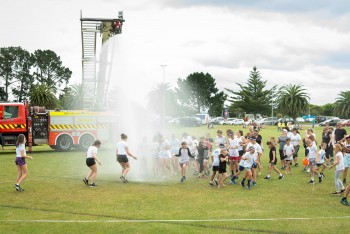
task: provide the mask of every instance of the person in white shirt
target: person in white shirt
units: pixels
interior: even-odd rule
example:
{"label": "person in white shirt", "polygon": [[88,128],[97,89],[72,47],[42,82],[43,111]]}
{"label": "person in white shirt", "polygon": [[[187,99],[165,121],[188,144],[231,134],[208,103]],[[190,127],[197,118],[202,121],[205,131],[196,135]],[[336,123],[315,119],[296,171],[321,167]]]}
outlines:
{"label": "person in white shirt", "polygon": [[247,145],[247,149],[249,149],[251,146],[254,147],[255,151],[254,152],[255,159],[254,160],[254,165],[253,163],[252,168],[253,182],[253,186],[256,186],[257,182],[257,176],[256,169],[258,165],[257,165],[259,161],[261,161],[260,159],[262,155],[262,147],[256,142],[256,138],[251,136],[250,141]]}
{"label": "person in white shirt", "polygon": [[19,135],[16,142],[16,158],[15,163],[17,167],[17,171],[18,171],[16,182],[14,186],[15,187],[17,191],[21,192],[25,190],[24,189],[20,187],[20,185],[28,175],[28,170],[27,165],[25,159],[27,158],[32,159],[32,157],[26,154],[25,146],[26,140],[26,138],[24,134],[19,134]]}
{"label": "person in white shirt", "polygon": [[287,138],[286,140],[286,144],[285,144],[283,149],[285,161],[285,166],[286,166],[285,170],[285,174],[291,173],[291,166],[290,164],[293,159],[294,149],[293,145],[290,142],[290,138]]}
{"label": "person in white shirt", "polygon": [[[320,147],[322,147],[321,148],[317,154],[316,161],[317,168],[321,176],[319,178],[319,183],[321,183],[323,179],[324,175],[323,173],[326,167],[325,161],[326,157],[326,152],[327,144],[323,142]],[[320,172],[319,169],[322,165],[322,169]]]}
{"label": "person in white shirt", "polygon": [[234,134],[234,132],[230,132],[229,135],[228,144],[227,148],[229,149],[229,159],[230,163],[231,179],[235,173],[236,172],[238,171],[238,164],[239,154],[238,150],[239,146],[239,140]]}
{"label": "person in white shirt", "polygon": [[344,158],[344,165],[343,180],[343,184],[346,184],[346,180],[348,172],[348,170],[350,166],[350,137],[349,135],[345,137],[344,148],[343,146]]}
{"label": "person in white shirt", "polygon": [[137,157],[132,154],[129,150],[128,146],[127,141],[128,138],[126,134],[122,133],[121,136],[121,142],[120,140],[117,144],[116,156],[117,154],[117,160],[121,166],[122,168],[122,174],[120,178],[121,179],[123,183],[127,183],[128,181],[126,178],[127,173],[130,171],[130,165],[127,156],[129,156],[137,160]]}
{"label": "person in white shirt", "polygon": [[343,173],[344,169],[344,157],[342,151],[342,146],[338,143],[337,142],[334,146],[335,156],[335,162],[328,168],[330,169],[334,167],[334,166],[336,167],[334,181],[335,181],[335,185],[336,191],[331,194],[335,195],[339,195],[345,191],[345,188],[340,178],[340,175]]}
{"label": "person in white shirt", "polygon": [[[213,171],[209,185],[213,186],[215,182],[216,186],[218,185],[218,178],[214,180],[215,176],[219,170],[219,164],[220,160],[219,157],[221,149],[225,147],[222,143],[219,147],[220,148],[215,149],[212,154],[212,171]],[[218,174],[217,178],[219,176],[219,172]]]}
{"label": "person in white shirt", "polygon": [[164,177],[168,174],[169,175],[171,175],[170,160],[172,156],[171,153],[171,145],[169,141],[161,135],[160,136],[159,155],[160,160],[160,164],[162,172],[163,177]]}
{"label": "person in white shirt", "polygon": [[256,166],[256,162],[257,156],[256,158],[255,151],[256,151],[254,146],[250,146],[247,151],[242,157],[243,161],[244,159],[243,167],[244,167],[246,171],[240,184],[241,184],[242,187],[245,187],[245,181],[247,178],[247,186],[246,188],[250,189],[250,185],[252,178],[252,170],[254,163]]}
{"label": "person in white shirt", "polygon": [[94,187],[98,185],[95,184],[95,180],[97,175],[97,171],[96,160],[101,166],[101,163],[99,159],[97,157],[98,148],[102,145],[101,144],[100,140],[96,140],[88,149],[86,155],[86,164],[90,169],[91,171],[88,173],[87,178],[86,176],[83,180],[84,184],[90,187]]}
{"label": "person in white shirt", "polygon": [[293,144],[294,150],[293,158],[294,160],[294,166],[297,167],[298,167],[298,154],[300,147],[301,137],[296,128],[292,129],[292,134],[290,136],[292,146]]}

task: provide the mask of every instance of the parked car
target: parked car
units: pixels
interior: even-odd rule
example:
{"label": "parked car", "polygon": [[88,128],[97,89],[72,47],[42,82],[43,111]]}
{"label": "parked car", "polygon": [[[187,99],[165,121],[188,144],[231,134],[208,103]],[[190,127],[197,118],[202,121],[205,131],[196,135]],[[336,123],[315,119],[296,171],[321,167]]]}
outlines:
{"label": "parked car", "polygon": [[288,117],[286,118],[282,118],[278,119],[276,123],[275,124],[276,126],[278,122],[288,122],[286,123],[290,122],[291,124],[295,124],[295,122],[293,118]]}
{"label": "parked car", "polygon": [[268,117],[266,118],[261,119],[255,122],[258,124],[273,125],[277,122],[277,118],[275,117]]}
{"label": "parked car", "polygon": [[167,122],[170,124],[176,125],[184,127],[192,127],[201,126],[202,124],[202,120],[200,118],[196,117],[177,117],[179,118],[175,118]]}
{"label": "parked car", "polygon": [[206,125],[209,120],[210,122],[210,118],[208,114],[196,114],[195,117],[197,117],[201,119],[203,126],[205,123]]}
{"label": "parked car", "polygon": [[219,122],[220,125],[233,125],[233,121],[237,118],[226,118],[228,119]]}
{"label": "parked car", "polygon": [[350,125],[350,119],[346,120],[341,122],[343,126],[345,126],[349,127]]}
{"label": "parked car", "polygon": [[316,123],[320,123],[326,121],[327,119],[327,117],[325,116],[317,116],[315,121]]}
{"label": "parked car", "polygon": [[224,119],[223,117],[217,117],[212,119],[211,118],[210,123],[214,125],[218,125],[220,122],[221,121],[225,120]]}
{"label": "parked car", "polygon": [[232,125],[243,125],[244,124],[244,120],[242,119],[236,119],[232,121]]}
{"label": "parked car", "polygon": [[297,122],[301,123],[305,122],[305,119],[301,117],[298,117],[294,120]]}
{"label": "parked car", "polygon": [[339,118],[335,119],[329,119],[320,123],[319,122],[319,126],[336,126],[337,123],[341,121],[340,120]]}

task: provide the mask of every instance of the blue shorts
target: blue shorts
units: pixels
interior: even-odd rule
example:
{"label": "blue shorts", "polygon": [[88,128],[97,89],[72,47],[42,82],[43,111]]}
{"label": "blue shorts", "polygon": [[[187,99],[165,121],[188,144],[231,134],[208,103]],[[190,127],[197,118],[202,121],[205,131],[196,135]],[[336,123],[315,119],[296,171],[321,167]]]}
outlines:
{"label": "blue shorts", "polygon": [[243,166],[239,166],[239,171],[244,171],[245,168]]}
{"label": "blue shorts", "polygon": [[314,158],[310,159],[309,160],[309,166],[310,166],[314,165],[315,167],[316,163],[316,159]]}

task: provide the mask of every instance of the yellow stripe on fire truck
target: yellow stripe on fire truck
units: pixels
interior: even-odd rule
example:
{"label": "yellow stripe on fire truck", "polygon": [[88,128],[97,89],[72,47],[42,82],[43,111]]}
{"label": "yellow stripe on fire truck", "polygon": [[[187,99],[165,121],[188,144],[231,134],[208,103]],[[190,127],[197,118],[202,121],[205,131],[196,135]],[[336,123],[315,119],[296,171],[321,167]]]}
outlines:
{"label": "yellow stripe on fire truck", "polygon": [[107,126],[103,124],[97,124],[99,125],[93,124],[64,124],[52,124],[54,125],[50,125],[50,130],[56,130],[77,129],[92,129],[103,128],[107,128]]}
{"label": "yellow stripe on fire truck", "polygon": [[26,128],[26,124],[0,124],[0,129],[24,129]]}

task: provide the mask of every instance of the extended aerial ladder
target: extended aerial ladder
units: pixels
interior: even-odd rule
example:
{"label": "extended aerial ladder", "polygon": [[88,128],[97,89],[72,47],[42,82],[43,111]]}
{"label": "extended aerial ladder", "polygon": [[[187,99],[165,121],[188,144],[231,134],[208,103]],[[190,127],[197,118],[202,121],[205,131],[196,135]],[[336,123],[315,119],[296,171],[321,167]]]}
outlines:
{"label": "extended aerial ladder", "polygon": [[[83,98],[83,108],[87,110],[94,110],[106,108],[106,102],[110,77],[111,71],[111,65],[113,58],[113,40],[105,46],[109,38],[122,33],[122,28],[124,20],[122,11],[118,11],[118,18],[107,19],[103,18],[82,18],[82,12],[80,17],[81,25],[82,49],[82,76]],[[98,34],[102,39],[101,53],[98,60],[96,54],[98,49],[97,40]],[[112,54],[108,54],[111,50]],[[111,46],[112,48],[107,48]]]}

